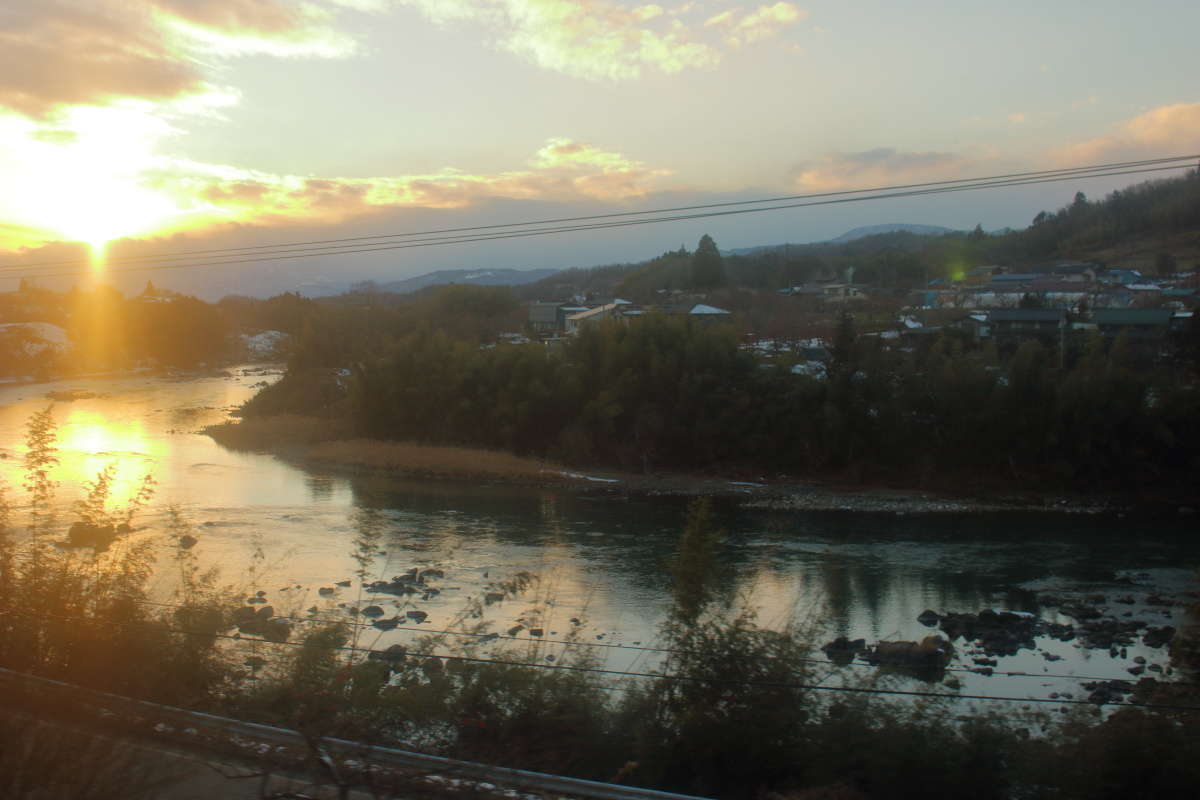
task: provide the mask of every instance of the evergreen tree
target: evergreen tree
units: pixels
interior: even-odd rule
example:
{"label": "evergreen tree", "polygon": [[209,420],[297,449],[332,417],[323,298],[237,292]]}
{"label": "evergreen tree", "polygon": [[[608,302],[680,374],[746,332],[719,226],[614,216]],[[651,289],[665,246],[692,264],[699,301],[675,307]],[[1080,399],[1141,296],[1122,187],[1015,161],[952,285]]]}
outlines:
{"label": "evergreen tree", "polygon": [[700,239],[696,250],[692,257],[691,268],[692,287],[696,289],[711,289],[725,285],[726,279],[724,261],[714,240],[706,233]]}

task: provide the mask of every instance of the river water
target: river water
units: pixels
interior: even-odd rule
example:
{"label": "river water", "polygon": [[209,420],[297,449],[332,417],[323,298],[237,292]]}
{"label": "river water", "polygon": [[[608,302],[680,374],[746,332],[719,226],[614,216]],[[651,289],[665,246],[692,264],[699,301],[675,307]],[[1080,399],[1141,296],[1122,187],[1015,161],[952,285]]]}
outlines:
{"label": "river water", "polygon": [[[80,486],[109,464],[117,469],[112,498],[118,505],[134,494],[143,474],[153,474],[158,483],[153,504],[137,517],[135,536],[156,539],[167,564],[166,506],[176,505],[198,540],[194,549],[203,564],[220,568],[220,581],[250,595],[262,590],[278,615],[346,618],[346,608],[378,603],[391,615],[419,609],[429,614],[423,625],[410,621],[388,633],[365,627],[362,643],[379,648],[451,626],[470,599],[482,597],[491,583],[528,571],[540,579],[524,596],[487,606],[483,617],[502,635],[516,625],[540,658],[561,662],[573,641],[585,644],[604,668],[640,672],[653,667],[670,588],[666,568],[686,516],[685,500],[625,497],[572,491],[356,476],[304,468],[265,454],[231,452],[197,431],[204,425],[223,420],[263,382],[276,379],[270,370],[249,366],[207,376],[132,375],[0,386],[0,470],[20,519],[24,425],[32,414],[51,405],[59,436],[59,499],[66,522]],[[1191,520],[1159,523],[1083,515],[905,515],[845,512],[777,512],[718,506],[718,520],[727,533],[720,552],[725,574],[721,590],[756,609],[762,626],[800,625],[817,644],[835,637],[917,640],[932,632],[915,619],[923,610],[969,612],[990,608],[1031,612],[1051,621],[1071,622],[1037,603],[1038,592],[1133,598],[1108,613],[1179,627],[1189,622],[1185,610],[1200,564],[1200,543]],[[1135,644],[1116,656],[1070,643],[1039,638],[1036,649],[1001,658],[992,677],[972,672],[972,656],[960,645],[952,673],[965,693],[1044,698],[1055,692],[1082,697],[1081,678],[1125,678],[1138,655],[1170,672],[1167,649]],[[378,533],[368,573],[387,580],[414,566],[439,568],[439,595],[426,599],[363,594],[357,585],[337,587],[355,574],[355,540],[368,528]],[[873,668],[860,664],[842,669],[819,667],[817,677],[833,684],[878,679]],[[154,578],[154,596],[170,603],[174,573],[165,567]],[[889,674],[876,685],[928,690],[912,677]],[[1147,603],[1154,593],[1178,600],[1171,608]],[[528,629],[543,631],[541,640],[528,640]]]}

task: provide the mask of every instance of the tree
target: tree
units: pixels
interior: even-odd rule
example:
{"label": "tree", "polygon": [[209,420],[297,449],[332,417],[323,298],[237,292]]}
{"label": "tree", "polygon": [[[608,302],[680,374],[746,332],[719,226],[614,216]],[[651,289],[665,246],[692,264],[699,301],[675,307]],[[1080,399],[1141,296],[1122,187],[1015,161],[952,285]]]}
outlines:
{"label": "tree", "polygon": [[1169,253],[1164,251],[1158,253],[1155,258],[1155,269],[1157,274],[1162,277],[1166,277],[1175,273],[1177,265],[1175,257]]}
{"label": "tree", "polygon": [[1045,308],[1046,304],[1042,295],[1028,292],[1022,295],[1017,306],[1023,309],[1034,309]]}
{"label": "tree", "polygon": [[706,233],[700,239],[696,250],[692,257],[691,266],[691,279],[692,287],[696,289],[711,289],[725,285],[726,279],[724,261],[714,240]]}
{"label": "tree", "polygon": [[843,310],[840,315],[838,325],[832,343],[832,365],[837,372],[852,371],[852,367],[856,364],[857,333],[853,318],[849,311]]}

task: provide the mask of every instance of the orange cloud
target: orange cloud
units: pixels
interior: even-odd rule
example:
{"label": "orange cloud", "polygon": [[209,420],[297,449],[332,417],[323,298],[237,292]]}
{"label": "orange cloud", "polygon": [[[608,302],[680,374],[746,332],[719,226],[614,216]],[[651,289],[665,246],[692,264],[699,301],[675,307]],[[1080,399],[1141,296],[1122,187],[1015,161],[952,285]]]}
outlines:
{"label": "orange cloud", "polygon": [[431,174],[364,178],[320,178],[273,174],[181,161],[161,166],[143,178],[144,185],[170,198],[179,210],[174,227],[195,229],[229,221],[270,221],[276,223],[314,221],[329,224],[391,208],[458,209],[497,199],[577,201],[586,200],[612,201],[644,196],[656,189],[656,182],[670,173],[589,144],[564,138],[551,138],[531,157],[528,168],[488,174],[472,174],[449,168]]}
{"label": "orange cloud", "polygon": [[0,30],[0,106],[34,118],[45,118],[66,105],[102,105],[123,98],[163,101],[205,91],[207,86],[194,52],[198,48],[228,52],[276,52],[282,54],[335,55],[349,46],[324,25],[321,13],[283,0],[146,0],[140,4],[119,0],[4,0],[3,26]]}
{"label": "orange cloud", "polygon": [[1200,146],[1200,102],[1168,105],[1151,110],[1120,124],[1108,135],[1067,146],[1052,154],[1055,162],[1066,165],[1077,165],[1129,160],[1196,153]]}
{"label": "orange cloud", "polygon": [[120,12],[115,3],[102,1],[87,4],[55,0],[5,0],[4,25],[0,32],[0,104],[29,116],[44,116],[59,105],[104,103],[116,97],[169,98],[200,89],[202,81],[194,66],[176,56],[144,12]]}
{"label": "orange cloud", "polygon": [[831,154],[818,161],[802,164],[793,170],[793,183],[799,191],[831,191],[953,178],[962,175],[974,162],[958,154],[929,151],[898,151],[892,148],[878,148],[862,152]]}
{"label": "orange cloud", "polygon": [[263,33],[287,33],[305,24],[304,15],[295,7],[285,6],[274,0],[155,0],[159,9],[182,20],[216,30],[232,32],[243,31],[253,31]]}

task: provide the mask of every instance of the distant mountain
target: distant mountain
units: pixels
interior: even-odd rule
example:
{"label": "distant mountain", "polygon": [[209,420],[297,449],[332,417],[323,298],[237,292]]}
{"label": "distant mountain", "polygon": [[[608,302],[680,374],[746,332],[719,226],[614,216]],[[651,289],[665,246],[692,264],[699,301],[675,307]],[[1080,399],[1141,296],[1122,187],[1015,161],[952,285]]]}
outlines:
{"label": "distant mountain", "polygon": [[540,280],[556,273],[557,269],[516,270],[512,269],[482,269],[470,270],[441,270],[402,280],[377,284],[381,291],[401,294],[413,292],[432,286],[450,284],[467,284],[481,286],[519,286]]}
{"label": "distant mountain", "polygon": [[941,235],[957,232],[953,229],[940,226],[900,223],[888,223],[884,224],[857,227],[829,241],[828,243],[837,244],[848,242],[874,235],[897,232],[906,232],[918,235]]}
{"label": "distant mountain", "polygon": [[857,227],[833,239],[803,244],[789,243],[722,250],[723,255],[748,256],[770,251],[787,250],[795,248],[809,248],[830,245],[843,244],[870,236],[898,232],[905,232],[917,235],[940,235],[957,232],[953,229],[938,226],[902,223],[888,223],[884,224]]}

